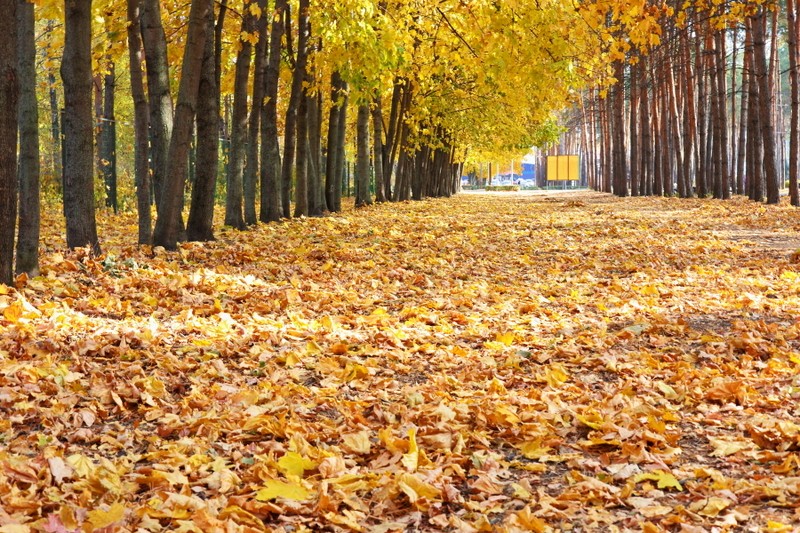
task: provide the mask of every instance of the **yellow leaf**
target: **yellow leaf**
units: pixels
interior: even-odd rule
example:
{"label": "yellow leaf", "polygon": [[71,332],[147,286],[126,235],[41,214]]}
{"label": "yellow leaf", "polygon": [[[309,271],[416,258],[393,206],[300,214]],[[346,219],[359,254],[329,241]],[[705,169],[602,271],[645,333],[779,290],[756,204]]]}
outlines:
{"label": "yellow leaf", "polygon": [[419,462],[419,452],[416,440],[416,428],[411,428],[408,433],[409,439],[409,449],[408,453],[404,454],[402,458],[402,463],[405,468],[410,471],[413,472],[417,470]]}
{"label": "yellow leaf", "polygon": [[5,319],[12,323],[17,323],[22,316],[23,312],[23,306],[21,301],[17,300],[4,309],[3,314]]}
{"label": "yellow leaf", "polygon": [[792,531],[792,526],[775,521],[769,520],[767,523],[766,531],[769,533],[782,533]]}
{"label": "yellow leaf", "polygon": [[753,449],[754,447],[753,442],[742,440],[728,440],[721,438],[709,437],[710,443],[715,447],[714,451],[709,455],[719,457],[726,457],[737,453],[743,450]]}
{"label": "yellow leaf", "polygon": [[555,388],[560,386],[568,380],[569,376],[563,369],[558,366],[553,366],[547,373],[546,377],[547,381],[550,386]]}
{"label": "yellow leaf", "polygon": [[546,446],[542,446],[541,440],[537,440],[535,441],[529,441],[524,443],[520,446],[520,450],[526,458],[536,460],[548,454],[551,450],[551,448]]}
{"label": "yellow leaf", "polygon": [[645,480],[656,481],[659,489],[673,488],[679,491],[684,490],[673,474],[668,472],[659,470],[657,471],[640,474],[634,477],[634,482],[638,483]]}
{"label": "yellow leaf", "polygon": [[66,458],[66,461],[80,477],[86,477],[94,471],[95,466],[90,458],[80,454],[74,454]]}
{"label": "yellow leaf", "polygon": [[[412,504],[416,504],[423,498],[429,501],[437,499],[441,496],[441,491],[434,486],[421,480],[416,476],[408,473],[404,473],[399,476],[398,484],[399,488],[408,496],[409,500]],[[422,508],[427,508],[427,506],[419,506]]]}
{"label": "yellow leaf", "polygon": [[299,477],[303,476],[305,470],[311,470],[317,466],[315,462],[307,458],[296,452],[287,452],[278,462],[279,468],[287,475],[291,475]]}
{"label": "yellow leaf", "polygon": [[507,332],[496,335],[495,341],[503,344],[506,346],[511,346],[515,340],[515,336],[513,332]]}
{"label": "yellow leaf", "polygon": [[111,525],[122,520],[125,514],[125,507],[118,503],[114,503],[108,510],[96,509],[88,512],[88,520],[95,529],[100,529]]}
{"label": "yellow leaf", "polygon": [[343,445],[349,450],[355,453],[363,455],[370,453],[371,448],[370,435],[370,431],[364,430],[357,433],[349,434],[343,436]]}
{"label": "yellow leaf", "polygon": [[730,506],[732,502],[728,499],[716,497],[710,497],[707,501],[706,505],[698,513],[705,516],[716,517],[720,512]]}
{"label": "yellow leaf", "polygon": [[294,500],[308,500],[312,494],[307,489],[298,483],[294,482],[286,482],[278,480],[269,480],[265,482],[264,487],[256,492],[255,499],[259,501],[267,501],[279,498]]}

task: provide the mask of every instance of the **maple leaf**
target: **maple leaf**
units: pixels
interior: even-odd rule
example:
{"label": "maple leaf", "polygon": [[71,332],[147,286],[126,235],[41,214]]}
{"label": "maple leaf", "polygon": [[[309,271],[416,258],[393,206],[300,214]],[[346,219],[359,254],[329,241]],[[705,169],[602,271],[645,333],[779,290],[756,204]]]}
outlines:
{"label": "maple leaf", "polygon": [[267,501],[279,498],[294,500],[308,500],[311,496],[311,492],[297,482],[290,481],[286,482],[278,480],[269,480],[264,483],[264,487],[260,489],[256,492],[255,498],[260,501]]}

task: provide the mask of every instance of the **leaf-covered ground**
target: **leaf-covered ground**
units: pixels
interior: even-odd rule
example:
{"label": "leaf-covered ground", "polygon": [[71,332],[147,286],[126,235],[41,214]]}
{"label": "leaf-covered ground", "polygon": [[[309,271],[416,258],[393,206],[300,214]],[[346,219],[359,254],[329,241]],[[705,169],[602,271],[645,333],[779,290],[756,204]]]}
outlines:
{"label": "leaf-covered ground", "polygon": [[56,221],[48,224],[42,276],[0,291],[0,532],[135,531],[233,532],[238,531],[797,531],[800,515],[800,273],[797,210],[744,202],[626,199],[584,194],[543,197],[463,195],[455,199],[380,206],[325,218],[264,225],[245,233],[223,230],[214,244],[185,244],[177,254],[137,249],[134,217],[104,218],[100,225],[108,255],[96,259],[63,251]]}

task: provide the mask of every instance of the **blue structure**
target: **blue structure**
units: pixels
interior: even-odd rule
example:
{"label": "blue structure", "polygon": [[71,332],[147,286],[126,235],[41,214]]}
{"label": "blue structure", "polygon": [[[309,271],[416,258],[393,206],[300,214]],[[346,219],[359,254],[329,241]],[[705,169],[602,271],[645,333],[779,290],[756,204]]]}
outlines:
{"label": "blue structure", "polygon": [[535,167],[536,167],[535,163],[522,163],[522,180],[535,180],[536,174]]}

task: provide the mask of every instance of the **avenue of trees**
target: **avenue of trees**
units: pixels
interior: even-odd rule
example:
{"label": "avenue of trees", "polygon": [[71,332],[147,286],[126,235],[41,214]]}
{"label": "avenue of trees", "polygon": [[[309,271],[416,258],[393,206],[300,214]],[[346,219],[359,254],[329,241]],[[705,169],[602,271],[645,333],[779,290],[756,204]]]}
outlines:
{"label": "avenue of trees", "polygon": [[[566,151],[580,151],[584,156],[586,176],[591,187],[621,196],[670,195],[727,199],[736,194],[773,204],[779,202],[781,189],[788,187],[791,205],[800,205],[797,183],[800,97],[798,82],[798,22],[796,1],[788,0],[784,3],[699,3],[687,5],[670,1],[647,15],[659,23],[658,38],[646,49],[631,42],[617,51],[612,68],[617,84],[586,90],[584,100],[572,112],[569,132],[563,140],[572,147]],[[644,19],[630,21],[634,26]]]}
{"label": "avenue of trees", "polygon": [[[574,109],[568,133],[584,155],[585,171],[593,187],[619,194],[729,195],[736,192],[777,202],[779,180],[788,172],[796,204],[797,140],[792,134],[790,154],[779,153],[781,69],[791,72],[792,132],[797,132],[796,5],[787,1],[785,23],[777,6],[762,2],[669,4],[624,0],[518,2],[513,0],[347,0],[324,2],[317,0],[69,0],[32,4],[24,0],[0,0],[18,23],[0,36],[0,282],[12,283],[15,273],[37,273],[40,211],[64,208],[67,246],[102,251],[94,213],[99,206],[114,210],[136,207],[138,214],[138,242],[173,249],[183,240],[212,240],[215,205],[224,205],[224,224],[243,230],[256,223],[340,211],[343,194],[354,191],[356,206],[454,194],[465,163],[524,153],[532,146],[557,142],[565,109]],[[786,66],[777,62],[779,44],[790,51]],[[779,161],[791,162],[784,173]]]}

